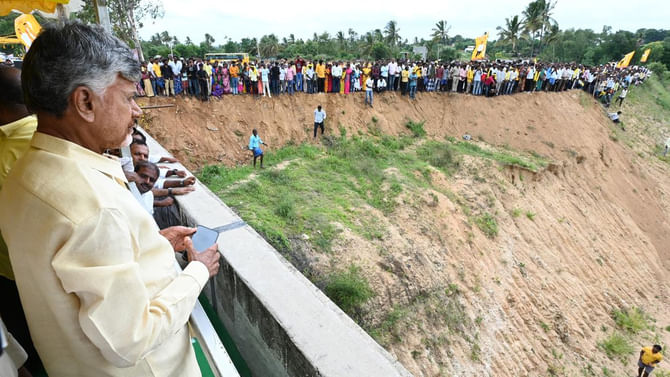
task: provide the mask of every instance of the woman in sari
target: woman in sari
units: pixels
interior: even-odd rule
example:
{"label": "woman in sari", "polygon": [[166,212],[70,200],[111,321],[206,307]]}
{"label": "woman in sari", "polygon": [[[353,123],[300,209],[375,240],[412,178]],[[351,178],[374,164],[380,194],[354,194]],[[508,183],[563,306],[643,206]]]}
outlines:
{"label": "woman in sari", "polygon": [[214,85],[212,88],[212,96],[219,98],[223,94],[222,79],[222,67],[218,66],[217,62],[215,62],[213,67],[212,69],[212,73],[214,81]]}
{"label": "woman in sari", "polygon": [[329,93],[332,89],[332,84],[331,65],[327,63],[326,70],[326,74],[325,78],[324,91],[325,93]]}
{"label": "woman in sari", "polygon": [[221,69],[221,73],[223,92],[225,94],[231,94],[230,77],[229,70],[227,64],[228,63],[224,63],[222,68]]}
{"label": "woman in sari", "polygon": [[344,80],[344,86],[343,84],[345,94],[349,94],[351,86],[352,78],[352,69],[350,63],[347,63],[347,64],[344,76],[343,74]]}

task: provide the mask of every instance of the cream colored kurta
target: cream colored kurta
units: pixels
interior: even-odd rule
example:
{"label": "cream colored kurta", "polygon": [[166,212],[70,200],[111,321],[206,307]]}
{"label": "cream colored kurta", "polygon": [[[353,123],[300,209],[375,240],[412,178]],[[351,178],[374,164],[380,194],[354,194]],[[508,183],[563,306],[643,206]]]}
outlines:
{"label": "cream colored kurta", "polygon": [[191,262],[181,274],[174,270],[174,253],[169,242],[161,236],[155,222],[125,187],[125,177],[118,163],[73,143],[37,132],[32,140],[31,147],[10,173],[0,194],[0,228],[7,244],[19,291],[34,342],[50,377],[131,376],[187,377],[200,375],[186,324],[200,291],[208,279],[208,270],[201,262]]}

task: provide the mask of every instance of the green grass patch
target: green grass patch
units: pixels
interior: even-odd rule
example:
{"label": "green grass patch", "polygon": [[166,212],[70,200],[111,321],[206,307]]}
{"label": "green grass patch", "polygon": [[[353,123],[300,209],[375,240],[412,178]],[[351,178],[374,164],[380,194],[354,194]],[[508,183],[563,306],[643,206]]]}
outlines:
{"label": "green grass patch", "polygon": [[420,122],[408,121],[405,125],[407,129],[408,129],[412,132],[413,137],[418,138],[426,136],[426,131],[424,130],[424,126],[425,122]]}
{"label": "green grass patch", "polygon": [[511,166],[516,166],[536,172],[541,168],[547,166],[547,160],[535,153],[532,153],[528,156],[523,156],[515,154],[514,152],[506,149],[505,151],[483,149],[478,145],[471,142],[466,142],[458,141],[452,144],[453,150],[461,154],[484,158],[494,160],[504,165]]}
{"label": "green grass patch", "polygon": [[598,347],[605,352],[607,356],[611,359],[618,358],[622,360],[631,355],[635,350],[635,349],[630,343],[626,336],[617,332],[615,332],[598,344]]}
{"label": "green grass patch", "polygon": [[632,334],[636,334],[644,330],[649,329],[649,317],[640,309],[634,306],[633,308],[617,310],[613,310],[612,317],[618,327]]}
{"label": "green grass patch", "polygon": [[327,295],[344,311],[353,316],[359,308],[368,300],[372,297],[374,293],[370,287],[366,278],[362,275],[360,267],[352,264],[346,270],[334,273],[329,277],[324,290]]}
{"label": "green grass patch", "polygon": [[498,233],[498,227],[496,219],[491,214],[487,212],[487,213],[480,215],[475,218],[475,223],[486,236],[490,238],[494,238]]}

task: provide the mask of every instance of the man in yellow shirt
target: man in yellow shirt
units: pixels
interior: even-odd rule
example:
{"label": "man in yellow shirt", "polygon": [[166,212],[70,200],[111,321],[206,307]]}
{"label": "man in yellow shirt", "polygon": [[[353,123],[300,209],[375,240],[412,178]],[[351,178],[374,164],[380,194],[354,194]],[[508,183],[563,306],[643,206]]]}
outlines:
{"label": "man in yellow shirt", "polygon": [[[104,150],[118,148],[130,143],[133,123],[142,113],[135,101],[135,83],[139,78],[139,65],[126,45],[100,27],[73,22],[46,25],[24,58],[22,82],[27,106],[37,114],[38,126],[29,149],[13,168],[0,191],[0,228],[7,244],[14,274],[35,346],[50,377],[126,376],[201,377],[186,323],[204,284],[219,270],[219,256],[215,245],[198,254],[187,235],[194,233],[191,228],[175,227],[160,231],[151,217],[128,191],[125,176],[119,163],[102,155]],[[174,250],[187,250],[190,262],[183,271],[175,271]],[[76,68],[54,71],[54,66]]]}
{"label": "man in yellow shirt", "polygon": [[[28,149],[33,135],[37,126],[37,118],[29,112],[24,103],[23,94],[21,87],[20,70],[5,65],[0,67],[0,190],[12,166]],[[6,244],[0,235],[0,296],[2,300],[0,307],[0,316],[4,318],[12,333],[25,348],[28,353],[31,367],[39,368],[39,358],[32,344],[13,274]]]}
{"label": "man in yellow shirt", "polygon": [[322,59],[316,66],[315,70],[317,78],[317,82],[318,92],[321,93],[325,91],[325,87],[326,67]]}
{"label": "man in yellow shirt", "polygon": [[640,352],[638,363],[638,377],[647,377],[651,374],[654,369],[663,358],[662,354],[660,353],[663,348],[659,345],[653,345],[653,347],[643,347]]}

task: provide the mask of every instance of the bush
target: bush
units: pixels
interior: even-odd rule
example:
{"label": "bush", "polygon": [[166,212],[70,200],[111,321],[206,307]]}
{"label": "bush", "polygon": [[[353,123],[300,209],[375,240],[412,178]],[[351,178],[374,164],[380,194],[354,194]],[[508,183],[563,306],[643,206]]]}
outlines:
{"label": "bush", "polygon": [[657,62],[653,62],[648,65],[648,68],[652,71],[654,75],[658,75],[658,78],[661,79],[663,78],[664,74],[668,69],[663,63]]}
{"label": "bush", "polygon": [[475,220],[476,225],[480,228],[480,230],[486,234],[490,238],[494,238],[498,233],[498,227],[496,219],[489,213],[486,213],[477,217]]}
{"label": "bush", "polygon": [[647,320],[647,316],[641,309],[637,308],[630,308],[632,309],[614,310],[613,309],[612,316],[617,326],[630,333],[635,334],[649,327]]}
{"label": "bush", "polygon": [[352,264],[347,270],[335,273],[331,275],[325,288],[325,292],[341,309],[349,314],[353,314],[357,310],[369,299],[373,296],[373,292],[367,280],[361,273],[361,268]]}
{"label": "bush", "polygon": [[408,128],[412,133],[415,138],[417,138],[422,137],[426,135],[426,132],[423,127],[425,122],[418,122],[408,121],[406,124],[406,128]]}
{"label": "bush", "polygon": [[635,349],[633,347],[628,341],[626,337],[619,333],[616,332],[597,345],[607,354],[610,359],[616,358],[614,357],[624,358],[634,352]]}
{"label": "bush", "polygon": [[433,142],[429,143],[425,143],[417,152],[419,157],[433,166],[448,172],[454,168],[458,167],[460,163],[448,145]]}

